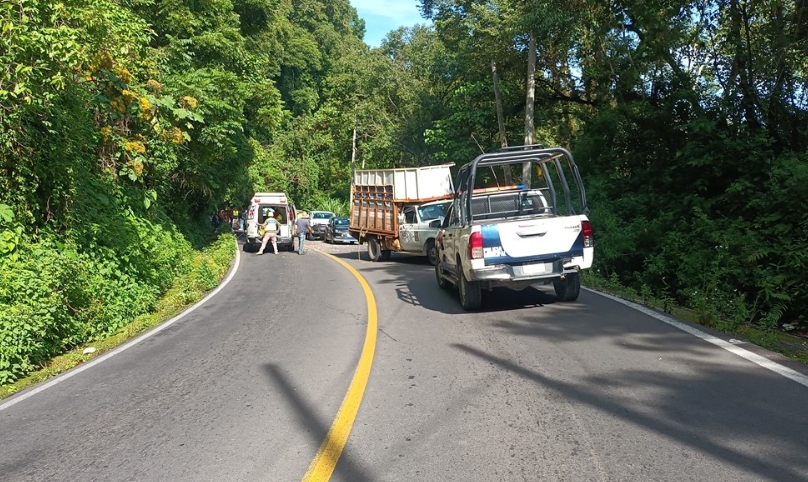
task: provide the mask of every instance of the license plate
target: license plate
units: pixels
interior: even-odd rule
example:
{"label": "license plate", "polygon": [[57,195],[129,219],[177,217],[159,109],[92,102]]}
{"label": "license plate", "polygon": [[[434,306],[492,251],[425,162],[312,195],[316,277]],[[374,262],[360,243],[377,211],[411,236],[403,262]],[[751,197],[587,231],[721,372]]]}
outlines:
{"label": "license plate", "polygon": [[524,265],[523,264],[522,269],[523,274],[527,275],[534,274],[543,274],[547,272],[547,268],[546,263],[540,263],[536,264]]}

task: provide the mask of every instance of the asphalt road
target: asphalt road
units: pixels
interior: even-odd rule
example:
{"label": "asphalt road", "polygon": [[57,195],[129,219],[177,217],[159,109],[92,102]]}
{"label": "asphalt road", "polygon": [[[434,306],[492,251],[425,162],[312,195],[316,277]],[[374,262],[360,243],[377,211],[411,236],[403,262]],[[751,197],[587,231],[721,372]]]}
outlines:
{"label": "asphalt road", "polygon": [[[306,246],[333,253],[356,268],[370,284],[378,309],[378,331],[372,370],[356,420],[331,480],[350,482],[381,481],[808,481],[808,388],[694,336],[595,293],[583,292],[577,304],[557,304],[550,288],[485,293],[481,312],[463,313],[456,293],[437,290],[432,269],[422,258],[396,256],[387,264],[358,261],[356,247],[335,247],[312,241]],[[337,414],[359,361],[368,320],[364,291],[348,269],[312,250],[305,257],[292,253],[259,256],[244,254],[232,280],[208,302],[152,337],[62,382],[0,411],[0,481],[298,481],[304,476]],[[807,373],[804,368],[748,345],[743,347]]]}

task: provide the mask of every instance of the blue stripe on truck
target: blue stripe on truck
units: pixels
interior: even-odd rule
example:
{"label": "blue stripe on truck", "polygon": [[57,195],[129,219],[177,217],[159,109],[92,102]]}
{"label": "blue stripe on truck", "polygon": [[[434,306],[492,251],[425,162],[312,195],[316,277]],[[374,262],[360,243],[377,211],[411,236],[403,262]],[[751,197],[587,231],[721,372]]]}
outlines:
{"label": "blue stripe on truck", "polygon": [[489,225],[482,225],[481,231],[483,238],[483,247],[501,247],[502,243],[499,234],[498,226],[493,224]]}
{"label": "blue stripe on truck", "polygon": [[[534,256],[518,257],[509,256],[502,246],[502,244],[497,225],[483,225],[481,228],[483,239],[483,249],[486,254],[484,258],[486,265],[519,263],[543,261],[548,261],[577,256],[583,256],[584,249],[583,238],[583,232],[579,233],[577,238],[568,251],[563,252],[543,254]],[[499,255],[494,255],[491,251],[503,253]]]}

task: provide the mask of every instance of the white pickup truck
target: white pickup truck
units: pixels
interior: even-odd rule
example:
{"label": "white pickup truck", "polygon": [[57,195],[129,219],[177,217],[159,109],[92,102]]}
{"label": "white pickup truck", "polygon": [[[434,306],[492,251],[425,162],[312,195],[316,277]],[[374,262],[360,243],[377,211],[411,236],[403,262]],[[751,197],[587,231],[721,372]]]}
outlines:
{"label": "white pickup truck", "polygon": [[472,162],[461,167],[457,176],[455,196],[443,222],[437,239],[438,259],[435,268],[437,283],[441,289],[458,286],[462,308],[472,310],[481,307],[481,290],[501,286],[520,291],[535,283],[553,284],[559,301],[575,301],[580,293],[580,271],[591,267],[594,254],[593,230],[589,219],[584,186],[571,154],[563,148],[545,148],[541,146],[521,146],[479,156]]}

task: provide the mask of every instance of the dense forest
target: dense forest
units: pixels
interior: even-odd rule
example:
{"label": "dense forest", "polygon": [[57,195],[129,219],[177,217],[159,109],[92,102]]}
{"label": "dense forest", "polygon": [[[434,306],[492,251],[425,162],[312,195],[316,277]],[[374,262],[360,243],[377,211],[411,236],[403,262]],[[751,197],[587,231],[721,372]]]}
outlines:
{"label": "dense forest", "polygon": [[242,204],[256,189],[288,191],[299,207],[345,209],[352,160],[365,167],[394,167],[467,162],[481,152],[526,143],[569,146],[582,169],[596,232],[596,275],[650,297],[694,308],[704,320],[771,330],[808,329],[808,216],[802,203],[808,193],[808,1],[754,0],[522,0],[420,0],[425,25],[391,31],[378,49],[363,43],[365,26],[348,0],[3,0],[0,9],[0,384],[20,378],[59,352],[114,332],[148,310],[189,265],[190,254],[210,242],[209,214],[222,206]]}

